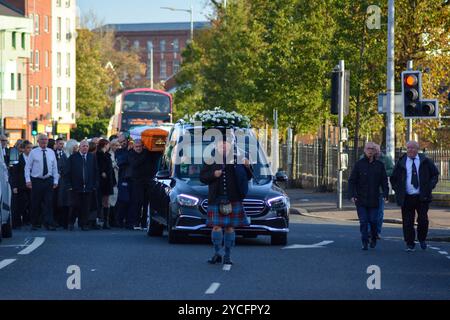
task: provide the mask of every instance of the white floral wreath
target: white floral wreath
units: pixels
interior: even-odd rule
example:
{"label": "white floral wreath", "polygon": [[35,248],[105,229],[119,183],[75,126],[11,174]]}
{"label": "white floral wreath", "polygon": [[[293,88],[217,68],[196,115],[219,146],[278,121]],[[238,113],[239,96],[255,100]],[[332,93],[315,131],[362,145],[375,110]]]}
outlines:
{"label": "white floral wreath", "polygon": [[238,113],[234,111],[228,112],[218,107],[217,107],[212,110],[201,111],[197,112],[191,117],[187,116],[183,119],[178,122],[183,124],[187,123],[192,124],[195,122],[202,122],[202,126],[206,128],[216,127],[233,128],[250,128],[250,120],[248,117]]}

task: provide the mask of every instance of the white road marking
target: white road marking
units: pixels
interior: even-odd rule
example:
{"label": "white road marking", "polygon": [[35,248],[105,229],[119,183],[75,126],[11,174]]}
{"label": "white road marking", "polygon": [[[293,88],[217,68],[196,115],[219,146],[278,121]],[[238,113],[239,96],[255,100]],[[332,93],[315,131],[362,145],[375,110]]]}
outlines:
{"label": "white road marking", "polygon": [[334,243],[334,241],[322,241],[322,242],[310,245],[306,245],[296,244],[292,245],[282,248],[283,250],[286,249],[296,249],[313,248],[325,248],[323,247],[329,244]]}
{"label": "white road marking", "polygon": [[212,283],[210,287],[206,290],[205,294],[214,294],[220,286],[220,283],[214,282],[216,283]]}
{"label": "white road marking", "polygon": [[223,271],[230,271],[232,266],[233,265],[227,264],[226,263],[223,267]]}
{"label": "white road marking", "polygon": [[430,246],[429,248],[435,250],[440,250],[440,248]]}
{"label": "white road marking", "polygon": [[21,247],[26,247],[29,245],[23,244],[19,244],[15,245],[0,245],[0,247],[6,247],[4,248],[8,247],[12,247],[16,248]]}
{"label": "white road marking", "polygon": [[16,261],[16,259],[6,259],[1,261],[0,262],[0,269],[4,268],[9,265]]}
{"label": "white road marking", "polygon": [[446,251],[439,251],[440,254],[444,255],[448,255],[448,252]]}
{"label": "white road marking", "polygon": [[26,255],[31,253],[45,242],[45,237],[35,237],[33,242],[26,248],[19,252],[18,255]]}
{"label": "white road marking", "polygon": [[450,256],[447,256],[448,259],[450,259]]}

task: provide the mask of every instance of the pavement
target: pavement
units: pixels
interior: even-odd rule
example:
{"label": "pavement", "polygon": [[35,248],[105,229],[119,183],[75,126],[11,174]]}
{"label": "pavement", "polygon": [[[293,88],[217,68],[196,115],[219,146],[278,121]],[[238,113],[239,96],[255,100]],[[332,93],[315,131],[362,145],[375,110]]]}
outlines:
{"label": "pavement", "polygon": [[[337,197],[336,193],[330,193],[316,192],[310,189],[287,189],[286,191],[289,195],[293,212],[305,216],[316,218],[332,220],[358,221],[355,205],[347,199],[343,198],[343,206],[342,210],[337,209]],[[450,230],[450,208],[438,206],[432,203],[429,212],[430,228],[434,228]],[[384,219],[385,223],[401,224],[402,222],[400,206],[399,208],[396,203],[391,203],[385,204]]]}

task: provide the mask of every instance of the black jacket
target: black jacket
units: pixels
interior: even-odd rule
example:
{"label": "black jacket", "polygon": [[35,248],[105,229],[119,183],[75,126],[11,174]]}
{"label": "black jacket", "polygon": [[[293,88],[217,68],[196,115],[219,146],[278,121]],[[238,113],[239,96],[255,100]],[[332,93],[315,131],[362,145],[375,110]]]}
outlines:
{"label": "black jacket", "polygon": [[[113,188],[117,184],[115,180],[114,170],[113,169],[111,156],[108,152],[106,153],[101,151],[97,151],[96,155],[99,174],[99,182],[100,191],[102,195],[112,195],[114,192]],[[103,176],[105,173],[106,177]]]}
{"label": "black jacket", "polygon": [[[217,170],[222,170],[222,164],[213,164],[209,165],[205,164],[202,169],[200,173],[200,181],[205,184],[209,185],[208,192],[208,203],[215,203],[220,191],[221,187],[221,178],[216,178],[213,173]],[[225,168],[226,172],[227,180],[226,187],[227,185],[228,200],[232,202],[242,201],[244,197],[239,189],[236,174],[235,166],[240,166],[244,167],[247,174],[247,181],[252,178],[252,171],[243,165],[239,164],[227,164]]]}
{"label": "black jacket", "polygon": [[389,193],[388,180],[384,164],[380,161],[376,160],[369,162],[369,158],[365,157],[356,162],[348,181],[349,189],[349,193],[348,191],[349,198],[357,198],[356,205],[366,207],[375,208],[379,207],[380,188],[382,189],[384,198],[387,198]]}
{"label": "black jacket", "polygon": [[76,192],[91,192],[98,189],[99,181],[99,176],[97,162],[95,156],[91,153],[87,153],[87,160],[85,171],[83,168],[83,159],[80,153],[74,153],[69,159],[67,163],[66,172],[66,177],[65,182],[67,189],[70,189]]}
{"label": "black jacket", "polygon": [[149,152],[147,149],[142,149],[144,150],[139,154],[133,150],[129,151],[128,157],[129,169],[129,176],[132,182],[139,183],[148,183],[152,180],[156,173],[156,167],[159,160],[159,154],[157,158],[155,158],[154,153]]}
{"label": "black jacket", "polygon": [[10,172],[11,176],[10,182],[11,186],[12,189],[17,188],[22,190],[27,189],[26,185],[25,176],[25,159],[22,153],[19,157],[19,162],[12,167]]}
{"label": "black jacket", "polygon": [[129,152],[131,152],[127,149],[117,149],[115,153],[116,162],[119,168],[119,181],[122,181],[128,179],[130,170],[128,170],[129,166],[128,158],[129,156]]}
{"label": "black jacket", "polygon": [[[433,162],[423,154],[419,154],[420,163],[419,170],[420,201],[425,202],[432,202],[432,190],[435,188],[438,181],[439,171]],[[396,198],[398,206],[403,206],[405,201],[407,173],[406,166],[407,155],[405,153],[397,162],[390,180],[393,188],[396,194]]]}

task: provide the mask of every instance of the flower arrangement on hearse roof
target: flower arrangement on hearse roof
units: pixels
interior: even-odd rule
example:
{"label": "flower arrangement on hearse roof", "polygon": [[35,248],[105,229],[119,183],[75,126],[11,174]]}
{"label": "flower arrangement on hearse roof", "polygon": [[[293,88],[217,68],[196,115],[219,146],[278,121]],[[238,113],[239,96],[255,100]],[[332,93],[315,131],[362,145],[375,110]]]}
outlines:
{"label": "flower arrangement on hearse roof", "polygon": [[208,128],[250,128],[250,120],[248,117],[234,111],[228,112],[219,107],[217,107],[211,110],[200,111],[191,116],[187,116],[183,119],[177,121],[182,124],[193,124],[197,122],[201,122],[203,128],[207,129]]}

